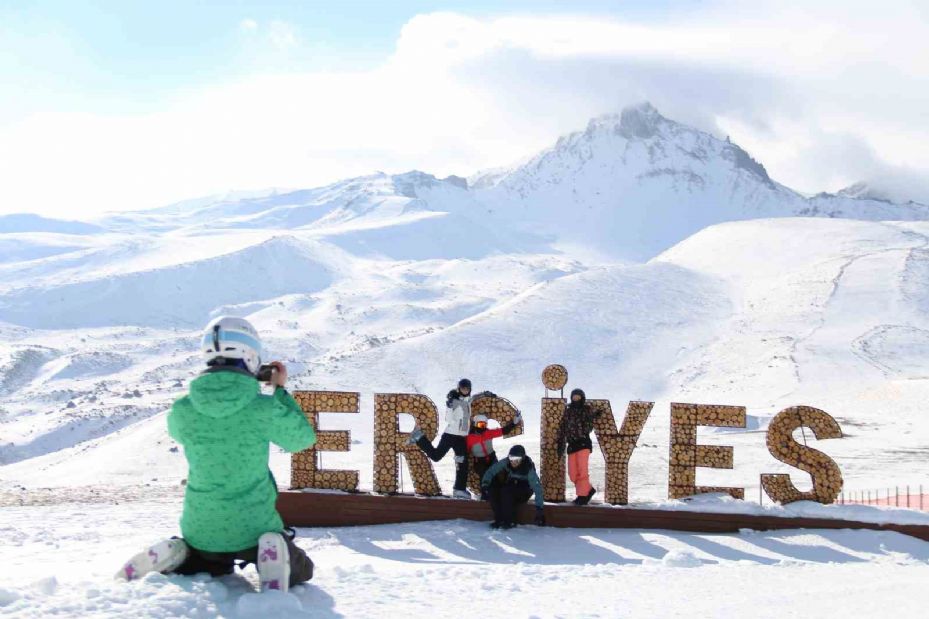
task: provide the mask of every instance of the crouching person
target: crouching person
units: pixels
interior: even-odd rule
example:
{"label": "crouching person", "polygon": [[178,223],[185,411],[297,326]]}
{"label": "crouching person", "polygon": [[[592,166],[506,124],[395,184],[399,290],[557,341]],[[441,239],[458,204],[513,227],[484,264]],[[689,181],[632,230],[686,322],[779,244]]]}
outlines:
{"label": "crouching person", "polygon": [[514,445],[510,450],[507,458],[494,464],[484,473],[481,484],[483,489],[488,491],[494,516],[494,520],[490,527],[508,529],[516,526],[516,515],[518,507],[523,504],[534,494],[536,511],[534,521],[537,526],[545,525],[543,490],[534,463],[527,455],[522,445]]}
{"label": "crouching person", "polygon": [[211,322],[205,330],[201,348],[208,368],[191,383],[189,393],[175,402],[168,416],[168,433],[183,446],[189,469],[183,512],[180,523],[183,538],[166,539],[134,557],[116,575],[130,581],[152,571],[187,575],[204,572],[217,576],[233,573],[236,562],[256,564],[261,588],[287,591],[290,586],[312,579],[313,562],[294,542],[294,532],[286,529],[276,509],[277,488],[268,466],[269,442],[291,452],[307,449],[316,442],[315,432],[296,402],[285,389],[287,370],[281,362],[273,362],[270,382],[274,387],[274,395],[261,395],[257,375],[260,364],[261,345],[257,331],[247,320],[224,316]]}

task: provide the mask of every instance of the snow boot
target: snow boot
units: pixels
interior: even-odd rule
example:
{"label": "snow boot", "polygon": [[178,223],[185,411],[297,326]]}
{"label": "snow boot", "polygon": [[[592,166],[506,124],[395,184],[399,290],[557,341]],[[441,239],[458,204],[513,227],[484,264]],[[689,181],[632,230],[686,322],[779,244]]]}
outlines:
{"label": "snow boot", "polygon": [[513,528],[517,526],[515,523],[511,522],[505,522],[501,524],[500,528],[504,530],[508,530]]}
{"label": "snow boot", "polygon": [[474,498],[469,491],[456,489],[453,492],[452,497],[456,499],[464,499],[471,500]]}
{"label": "snow boot", "polygon": [[579,497],[580,500],[578,504],[581,505],[587,505],[596,492],[596,489],[592,488],[591,489],[588,494],[582,497]]}
{"label": "snow boot", "polygon": [[502,522],[494,520],[490,525],[490,528],[495,530],[501,528],[502,524]]}
{"label": "snow boot", "polygon": [[157,543],[146,550],[132,557],[115,575],[116,579],[128,581],[136,580],[151,572],[160,572],[165,573],[173,571],[183,564],[189,555],[190,550],[185,541],[179,538],[173,538]]}
{"label": "snow boot", "polygon": [[260,586],[260,591],[277,590],[287,593],[289,587],[290,579],[290,559],[288,547],[282,533],[266,533],[259,537],[257,555],[257,569],[259,574]]}

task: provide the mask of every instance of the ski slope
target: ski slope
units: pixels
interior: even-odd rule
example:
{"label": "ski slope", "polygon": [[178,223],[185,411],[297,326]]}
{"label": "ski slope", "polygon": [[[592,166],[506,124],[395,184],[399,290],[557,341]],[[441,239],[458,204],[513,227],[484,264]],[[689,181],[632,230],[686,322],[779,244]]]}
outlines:
{"label": "ski slope", "polygon": [[[332,284],[316,293],[294,293],[222,308],[247,314],[266,336],[271,353],[292,363],[294,388],[361,391],[363,414],[323,420],[323,428],[350,428],[354,443],[350,454],[325,454],[326,466],[359,468],[363,487],[370,487],[373,393],[412,390],[439,399],[462,374],[517,403],[529,423],[523,440],[531,450],[537,441],[541,367],[552,362],[565,363],[571,374],[570,386],[581,385],[591,397],[611,399],[617,418],[633,398],[657,403],[632,462],[633,498],[655,500],[666,493],[668,413],[671,400],[746,405],[749,416],[747,432],[701,431],[708,441],[737,446],[734,471],[699,471],[700,483],[744,486],[756,497],[758,473],[784,470],[768,455],[761,430],[778,410],[797,403],[820,407],[836,417],[848,436],[821,447],[838,460],[851,489],[921,481],[914,474],[929,435],[920,410],[927,391],[927,290],[923,273],[929,224],[785,218],[729,223],[708,228],[644,264],[590,266],[555,255],[497,256],[477,261],[395,261],[353,257],[290,237],[263,242],[306,254],[317,251],[331,263]],[[197,369],[196,329],[137,327],[48,330],[12,328],[5,344],[3,433],[13,444],[4,447],[4,480],[27,486],[93,485],[136,478],[175,484],[185,476],[184,461],[164,432],[163,413]],[[287,455],[275,454],[273,463],[280,479],[288,479]],[[130,314],[150,302],[142,296],[123,295]],[[242,290],[259,285],[240,269]],[[438,466],[441,480],[450,484],[451,467]]]}
{"label": "ski slope", "polygon": [[[698,470],[698,484],[745,487],[750,501],[758,500],[758,473],[790,472],[800,489],[810,480],[775,461],[765,449],[764,429],[779,409],[798,404],[814,405],[837,417],[846,437],[813,444],[837,460],[850,490],[923,482],[929,435],[923,404],[929,397],[929,220],[926,207],[844,195],[805,197],[779,184],[741,148],[638,107],[599,119],[517,166],[464,178],[378,173],[319,188],[233,193],[78,224],[31,218],[8,219],[0,230],[0,522],[10,569],[0,574],[0,607],[7,614],[80,614],[86,616],[245,616],[265,613],[370,616],[429,609],[435,616],[494,612],[507,594],[531,616],[784,614],[785,610],[854,616],[878,612],[877,599],[892,597],[900,617],[919,609],[898,592],[925,578],[929,551],[924,543],[889,534],[821,532],[711,536],[642,532],[521,530],[490,536],[480,525],[460,523],[306,532],[302,542],[321,568],[315,583],[279,600],[248,595],[248,579],[221,581],[156,577],[130,588],[108,581],[118,562],[159,537],[175,534],[187,464],[165,430],[165,412],[199,370],[198,331],[213,315],[244,315],[258,327],[270,356],[288,363],[293,388],[361,391],[361,415],[323,416],[322,429],[350,429],[351,452],[322,455],[324,467],[359,469],[362,489],[371,488],[373,393],[405,391],[429,394],[437,403],[462,375],[514,402],[524,412],[527,433],[517,440],[537,455],[541,368],[562,362],[589,397],[610,399],[618,420],[632,398],[657,402],[630,463],[632,502],[666,498],[669,404],[678,401],[747,406],[746,430],[700,430],[701,443],[735,446],[734,470]],[[289,456],[273,449],[271,467],[283,486],[289,478]],[[435,466],[441,484],[450,490],[454,468],[450,461]],[[591,459],[594,486],[603,484],[602,459]],[[449,594],[445,578],[462,583]],[[576,593],[595,592],[586,604]]]}

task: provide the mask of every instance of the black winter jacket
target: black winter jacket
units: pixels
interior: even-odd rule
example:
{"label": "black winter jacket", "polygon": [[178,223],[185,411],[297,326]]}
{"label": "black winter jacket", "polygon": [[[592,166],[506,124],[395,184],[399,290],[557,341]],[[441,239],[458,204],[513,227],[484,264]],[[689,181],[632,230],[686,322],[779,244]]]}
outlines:
{"label": "black winter jacket", "polygon": [[567,444],[567,453],[571,454],[584,449],[592,449],[590,434],[593,430],[594,421],[599,417],[602,411],[596,411],[585,402],[572,402],[566,406],[559,429],[556,444],[560,452]]}

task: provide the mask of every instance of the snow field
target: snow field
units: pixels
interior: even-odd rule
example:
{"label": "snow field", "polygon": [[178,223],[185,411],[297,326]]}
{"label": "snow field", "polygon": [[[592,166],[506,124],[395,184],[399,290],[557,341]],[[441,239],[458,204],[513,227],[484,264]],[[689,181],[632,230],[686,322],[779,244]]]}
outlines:
{"label": "snow field", "polygon": [[872,617],[893,607],[894,617],[915,617],[926,608],[920,587],[929,575],[929,544],[896,533],[816,530],[709,535],[640,530],[564,530],[526,526],[507,532],[491,532],[485,523],[458,521],[388,526],[298,530],[298,542],[316,562],[315,579],[285,595],[258,595],[255,568],[219,579],[153,575],[131,584],[111,580],[121,561],[156,540],[175,534],[179,502],[164,502],[0,508],[0,552],[5,558],[0,578],[0,615],[12,617],[67,616],[100,617],[361,617],[429,614],[436,617],[513,615],[517,617],[794,616]]}

